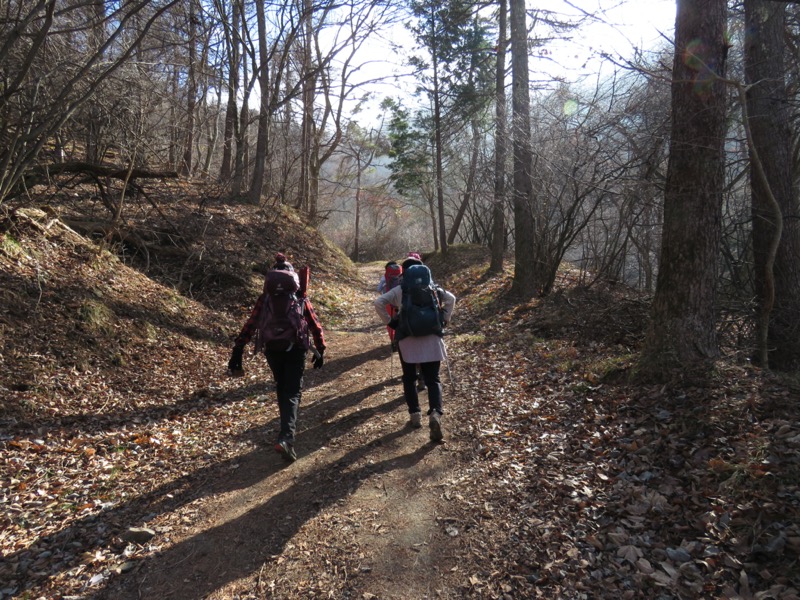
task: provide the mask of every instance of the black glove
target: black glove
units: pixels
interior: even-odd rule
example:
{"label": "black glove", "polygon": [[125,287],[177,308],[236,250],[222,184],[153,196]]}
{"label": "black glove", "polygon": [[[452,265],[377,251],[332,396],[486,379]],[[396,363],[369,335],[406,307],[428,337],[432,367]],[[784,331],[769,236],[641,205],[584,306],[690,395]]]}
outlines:
{"label": "black glove", "polygon": [[387,324],[388,327],[395,330],[399,327],[399,318],[397,317],[393,317]]}
{"label": "black glove", "polygon": [[318,355],[315,355],[312,361],[313,367],[315,369],[319,369],[323,367],[324,361],[324,350],[318,352]]}
{"label": "black glove", "polygon": [[243,351],[243,347],[236,346],[233,349],[228,365],[228,374],[231,376],[240,376],[244,374],[242,365]]}

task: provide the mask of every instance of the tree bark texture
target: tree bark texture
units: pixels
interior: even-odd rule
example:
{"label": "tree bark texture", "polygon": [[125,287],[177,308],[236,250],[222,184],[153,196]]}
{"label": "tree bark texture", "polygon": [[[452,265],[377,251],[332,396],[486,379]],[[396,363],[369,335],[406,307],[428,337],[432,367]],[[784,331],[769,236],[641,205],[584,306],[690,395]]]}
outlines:
{"label": "tree bark texture", "polygon": [[198,85],[197,62],[197,19],[195,1],[189,0],[188,25],[188,38],[187,107],[185,141],[183,156],[179,171],[183,176],[187,177],[191,176],[194,159],[193,155],[195,128],[195,116],[197,104]]}
{"label": "tree bark texture", "polygon": [[[784,81],[785,21],[785,3],[760,0],[746,0],[745,5],[745,65],[747,85],[747,111],[755,156],[750,161],[760,160],[769,190],[754,172],[751,177],[752,194],[753,242],[756,299],[762,308],[771,308],[766,336],[769,366],[786,371],[800,367],[800,225],[797,199],[793,187],[792,160],[789,98]],[[776,217],[769,196],[770,190],[781,211],[783,229],[771,271],[767,270],[771,242],[776,232]]]}
{"label": "tree bark texture", "polygon": [[356,177],[355,213],[354,236],[354,245],[352,259],[355,262],[359,261],[360,251],[359,243],[360,221],[361,198],[362,192],[361,182],[362,170],[360,156],[357,159],[356,170],[357,168]]}
{"label": "tree bark texture", "polygon": [[301,27],[303,34],[303,62],[300,76],[303,80],[302,104],[303,108],[301,131],[300,179],[298,189],[299,197],[296,203],[296,208],[309,212],[310,184],[310,164],[314,131],[314,105],[316,78],[311,76],[313,56],[312,52],[313,26],[312,19],[313,9],[311,0],[303,0],[303,14]]}
{"label": "tree bark texture", "polygon": [[499,13],[498,18],[498,43],[496,64],[495,97],[495,158],[494,191],[492,218],[491,253],[491,261],[489,270],[494,273],[500,273],[503,269],[505,246],[505,189],[507,145],[506,138],[506,105],[505,82],[507,14],[507,0],[500,0],[498,8]]}
{"label": "tree bark texture", "polygon": [[719,355],[714,304],[716,297],[716,261],[721,232],[721,210],[724,181],[724,143],[726,108],[726,87],[723,80],[728,47],[724,35],[727,8],[725,0],[679,0],[677,5],[675,54],[673,68],[671,141],[665,190],[662,246],[651,323],[640,360],[640,374],[646,379],[661,379],[677,368],[686,376],[704,375]]}
{"label": "tree bark texture", "polygon": [[259,205],[264,184],[265,172],[269,143],[269,132],[271,117],[268,92],[270,80],[269,73],[269,54],[267,44],[267,32],[265,11],[262,3],[257,3],[257,25],[259,34],[258,49],[260,70],[258,76],[261,93],[260,100],[255,157],[253,165],[253,172],[249,194],[249,200],[252,204]]}
{"label": "tree bark texture", "polygon": [[463,197],[456,214],[446,240],[447,245],[452,245],[455,241],[462,222],[467,209],[471,203],[475,193],[475,182],[477,174],[477,169],[481,146],[481,134],[478,117],[474,116],[471,121],[472,139],[472,148],[468,174],[465,186]]}
{"label": "tree bark texture", "polygon": [[434,155],[436,192],[439,227],[439,246],[443,255],[447,253],[447,243],[444,204],[443,165],[441,97],[439,74],[439,61],[437,37],[437,25],[433,11],[430,17],[430,32],[433,81],[434,127]]}
{"label": "tree bark texture", "polygon": [[239,64],[240,60],[239,25],[239,3],[234,1],[231,5],[231,25],[225,27],[226,35],[226,55],[228,60],[227,99],[224,127],[223,146],[223,153],[220,171],[220,181],[227,183],[232,175],[233,149],[235,140],[234,136],[237,128],[237,106],[236,101],[239,89]]}
{"label": "tree bark texture", "polygon": [[512,58],[512,111],[514,214],[515,236],[515,273],[511,291],[523,299],[532,298],[537,292],[536,269],[532,259],[535,255],[535,232],[533,212],[532,154],[531,139],[529,75],[528,76],[528,37],[524,0],[510,0],[510,23]]}

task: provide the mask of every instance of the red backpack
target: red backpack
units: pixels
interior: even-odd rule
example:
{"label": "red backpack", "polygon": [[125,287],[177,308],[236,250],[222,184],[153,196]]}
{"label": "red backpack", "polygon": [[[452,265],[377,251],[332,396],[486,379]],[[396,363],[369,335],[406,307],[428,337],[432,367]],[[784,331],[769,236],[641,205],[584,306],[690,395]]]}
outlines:
{"label": "red backpack", "polygon": [[300,282],[297,274],[291,271],[279,270],[272,270],[267,273],[264,286],[265,299],[260,312],[259,317],[255,344],[257,352],[266,351],[288,351],[296,347],[301,347],[306,350],[310,348],[309,329],[304,315],[305,299],[299,294]]}
{"label": "red backpack", "polygon": [[[402,280],[402,266],[394,262],[389,262],[385,268],[383,293],[385,293],[401,284]],[[390,305],[387,305],[386,309],[390,319],[393,319],[397,313],[397,309]],[[395,334],[395,330],[392,328],[387,326],[387,332],[392,343],[394,342]]]}

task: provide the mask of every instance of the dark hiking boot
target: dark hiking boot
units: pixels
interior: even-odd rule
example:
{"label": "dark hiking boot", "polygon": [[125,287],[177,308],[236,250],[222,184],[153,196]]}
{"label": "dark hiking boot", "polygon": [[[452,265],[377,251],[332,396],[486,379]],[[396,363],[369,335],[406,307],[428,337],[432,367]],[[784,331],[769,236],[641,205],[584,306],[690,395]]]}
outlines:
{"label": "dark hiking boot", "polygon": [[295,461],[297,457],[292,444],[289,442],[284,440],[276,443],[274,447],[275,451],[281,455],[284,460],[290,463]]}
{"label": "dark hiking boot", "polygon": [[443,434],[441,424],[442,415],[435,410],[429,414],[430,441],[435,442],[440,442],[443,438]]}

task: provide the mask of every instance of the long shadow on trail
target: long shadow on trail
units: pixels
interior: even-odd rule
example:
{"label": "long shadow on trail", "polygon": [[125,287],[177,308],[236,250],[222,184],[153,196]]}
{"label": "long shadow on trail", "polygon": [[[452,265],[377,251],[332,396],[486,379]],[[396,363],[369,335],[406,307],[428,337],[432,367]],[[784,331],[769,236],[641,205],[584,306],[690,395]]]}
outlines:
{"label": "long shadow on trail", "polygon": [[[325,465],[296,480],[293,485],[237,518],[201,533],[149,559],[134,572],[95,595],[97,599],[155,598],[190,599],[202,598],[232,581],[249,576],[273,556],[278,555],[303,525],[326,508],[355,491],[364,479],[373,474],[411,468],[436,446],[427,443],[413,452],[370,464],[342,473]],[[375,447],[389,443],[407,433],[409,429],[400,429],[373,440],[345,455],[336,465],[343,466],[351,465],[370,454]],[[248,557],[246,561],[240,560],[243,555]]]}
{"label": "long shadow on trail", "polygon": [[[277,406],[273,417],[266,425],[254,427],[242,433],[242,437],[254,441],[259,447],[244,455],[215,463],[168,482],[145,494],[99,513],[85,516],[56,532],[39,538],[30,546],[0,558],[0,568],[18,563],[32,563],[33,554],[47,549],[56,550],[50,560],[60,566],[41,566],[41,572],[54,573],[67,570],[79,564],[77,556],[65,557],[59,553],[70,543],[78,544],[82,552],[110,546],[112,538],[127,527],[150,521],[160,515],[177,510],[195,500],[209,495],[244,489],[270,477],[283,468],[284,464],[277,455],[261,446],[265,439],[265,430],[277,429]],[[330,420],[333,416],[391,385],[390,381],[384,380],[364,388],[356,389],[352,393],[301,406],[299,418],[298,453],[301,458],[319,449],[336,436],[344,435],[351,429],[379,414],[397,410],[403,403],[402,396],[374,407],[360,409],[337,422]],[[40,575],[30,577],[20,572],[17,577],[22,583],[45,579]]]}
{"label": "long shadow on trail", "polygon": [[390,355],[390,349],[388,343],[384,346],[379,346],[365,350],[364,352],[340,358],[334,356],[328,363],[326,358],[325,366],[322,370],[324,376],[326,370],[330,365],[329,379],[334,379],[343,373],[358,368],[363,367],[366,362],[383,360]]}
{"label": "long shadow on trail", "polygon": [[[274,399],[274,385],[272,380],[265,370],[265,379],[248,382],[220,397],[206,397],[207,391],[196,392],[174,402],[101,414],[91,413],[54,417],[37,418],[32,422],[21,423],[6,431],[24,438],[41,437],[43,429],[49,432],[65,431],[73,435],[91,433],[128,426],[132,423],[147,423],[176,418],[189,413],[205,411],[213,407],[233,403],[254,395],[267,393],[270,400]],[[378,347],[366,351],[358,355],[332,359],[325,363],[325,367],[320,371],[306,370],[306,389],[337,378],[348,371],[361,367],[368,361],[385,359],[389,352],[388,347]],[[257,360],[266,362],[263,356],[252,356],[249,360]]]}
{"label": "long shadow on trail", "polygon": [[[359,404],[364,400],[391,385],[391,382],[382,381],[368,387],[356,390],[345,396],[338,396],[320,400],[308,405],[301,405],[298,416],[296,444],[296,449],[299,457],[315,452],[334,438],[345,434],[350,430],[379,415],[394,412],[405,404],[402,396],[374,407],[361,409],[337,420],[333,420],[334,416],[348,408]],[[266,426],[249,429],[242,435],[257,444],[264,443],[271,445],[273,437],[277,437],[278,425],[277,406],[275,406],[275,416]],[[243,481],[242,488],[251,485],[253,481]],[[228,490],[233,489],[228,482],[224,487]],[[239,464],[244,468],[246,461],[242,460]]]}
{"label": "long shadow on trail", "polygon": [[239,402],[251,396],[268,392],[272,393],[274,387],[271,381],[259,381],[251,382],[220,397],[208,397],[207,390],[191,393],[180,399],[173,402],[99,414],[91,412],[55,417],[49,416],[21,423],[8,431],[24,438],[42,437],[44,431],[49,433],[64,432],[74,436],[112,430],[122,427],[130,427],[131,423],[144,425],[164,420],[175,419],[187,414],[207,411],[215,407]]}

